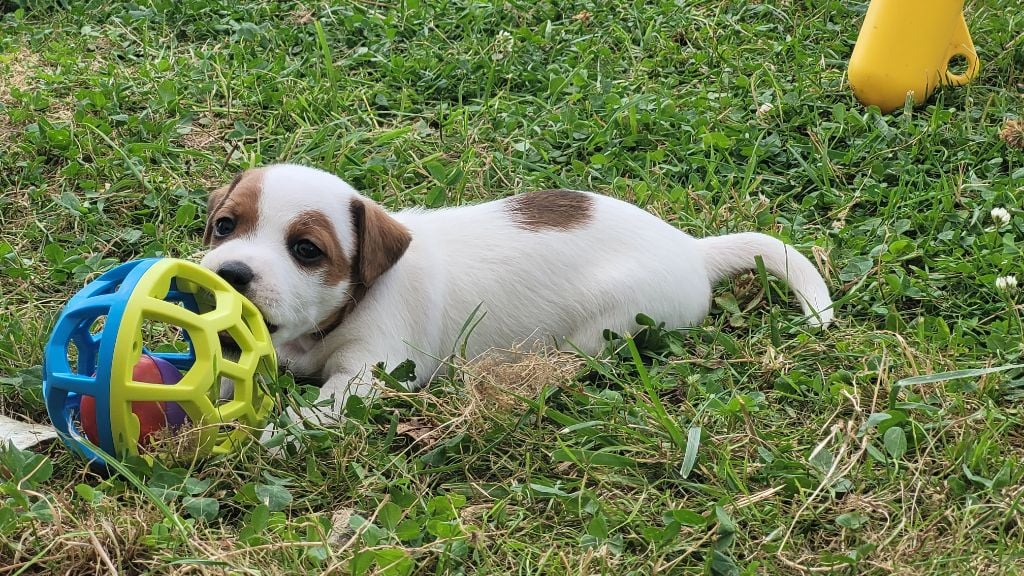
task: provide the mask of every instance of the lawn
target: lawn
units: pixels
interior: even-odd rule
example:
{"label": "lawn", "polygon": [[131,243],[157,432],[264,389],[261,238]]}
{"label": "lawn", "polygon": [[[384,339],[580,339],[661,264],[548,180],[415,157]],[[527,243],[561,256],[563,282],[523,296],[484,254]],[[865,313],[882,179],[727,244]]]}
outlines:
{"label": "lawn", "polygon": [[[449,375],[417,394],[388,393],[369,405],[354,405],[339,427],[294,431],[274,453],[257,446],[189,470],[130,461],[124,475],[100,479],[57,444],[40,453],[0,452],[0,574],[737,574],[994,574],[1023,572],[1024,370],[949,375],[954,370],[1006,367],[1022,361],[1021,296],[997,278],[1024,273],[1024,150],[1024,64],[1024,13],[1016,0],[969,0],[965,11],[983,66],[972,86],[941,91],[924,108],[881,115],[856,103],[844,75],[866,3],[847,0],[576,1],[358,0],[338,3],[181,0],[57,2],[5,0],[0,9],[0,413],[45,422],[38,367],[47,332],[64,301],[97,273],[127,259],[156,255],[198,258],[207,193],[246,167],[277,161],[301,162],[331,170],[388,207],[449,206],[550,187],[590,188],[640,205],[696,236],[757,229],[790,241],[819,264],[837,300],[838,322],[824,333],[807,332],[782,284],[751,273],[719,286],[706,324],[683,332],[654,327],[633,337],[611,334],[607,353],[595,359],[538,352],[506,365],[487,358],[454,362]],[[300,402],[317,391],[283,378],[278,402]],[[1005,208],[1010,219],[992,219],[992,208]]]}

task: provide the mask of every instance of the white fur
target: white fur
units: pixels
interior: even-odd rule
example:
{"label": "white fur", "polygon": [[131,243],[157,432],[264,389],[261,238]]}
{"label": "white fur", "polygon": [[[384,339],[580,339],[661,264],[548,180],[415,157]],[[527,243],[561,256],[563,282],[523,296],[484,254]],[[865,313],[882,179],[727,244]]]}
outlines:
{"label": "white fur", "polygon": [[343,323],[321,341],[309,335],[343,302],[347,282],[329,289],[317,278],[299,270],[285,248],[283,235],[288,223],[300,210],[315,208],[329,213],[347,255],[357,248],[348,204],[358,195],[350,185],[324,172],[291,164],[268,167],[263,182],[259,225],[252,235],[222,243],[202,260],[211,270],[227,260],[245,260],[258,275],[249,296],[278,329],[273,338],[282,363],[298,374],[325,377],[322,398],[334,396],[337,408],[347,395],[370,392],[370,367],[382,361],[390,368],[409,358],[416,363],[417,386],[431,379],[449,356],[460,349],[460,330],[476,309],[483,316],[469,335],[465,351],[469,358],[495,347],[506,348],[539,340],[593,354],[601,350],[603,328],[624,334],[637,331],[635,316],[641,312],[673,328],[700,324],[708,312],[713,284],[728,275],[755,267],[755,257],[760,254],[769,273],[788,281],[813,326],[825,326],[833,319],[832,302],[822,277],[804,256],[772,237],[751,232],[697,240],[640,208],[612,198],[593,194],[591,219],[574,230],[526,230],[510,219],[504,200],[442,210],[405,210],[391,215],[410,230],[413,239],[403,257],[371,287]]}

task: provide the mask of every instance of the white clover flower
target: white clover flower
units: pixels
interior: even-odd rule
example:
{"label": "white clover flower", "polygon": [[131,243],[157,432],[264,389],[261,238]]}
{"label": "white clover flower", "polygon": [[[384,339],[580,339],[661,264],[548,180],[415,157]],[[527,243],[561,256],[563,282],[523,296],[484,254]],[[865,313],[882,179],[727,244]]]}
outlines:
{"label": "white clover flower", "polygon": [[999,228],[1010,223],[1011,217],[1010,213],[1005,208],[997,207],[991,210],[990,214],[991,218],[998,229]]}
{"label": "white clover flower", "polygon": [[996,289],[1002,292],[1012,293],[1017,291],[1018,287],[1018,282],[1015,276],[1012,275],[996,277],[995,284]]}
{"label": "white clover flower", "polygon": [[514,45],[514,38],[509,32],[503,30],[496,35],[493,45],[492,59],[497,60],[502,60],[508,56]]}
{"label": "white clover flower", "polygon": [[757,110],[755,114],[758,119],[762,119],[772,111],[775,107],[770,103],[767,102],[760,105]]}

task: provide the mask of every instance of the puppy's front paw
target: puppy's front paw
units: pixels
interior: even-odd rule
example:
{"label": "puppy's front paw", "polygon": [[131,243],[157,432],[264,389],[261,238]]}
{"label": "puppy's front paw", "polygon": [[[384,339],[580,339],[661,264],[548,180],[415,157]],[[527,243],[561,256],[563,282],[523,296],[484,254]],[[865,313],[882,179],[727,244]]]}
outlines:
{"label": "puppy's front paw", "polygon": [[340,416],[343,412],[349,397],[356,396],[365,399],[368,403],[375,398],[379,391],[379,387],[373,383],[372,379],[364,379],[361,375],[335,374],[328,379],[321,389],[318,399],[319,405],[331,401],[329,411]]}

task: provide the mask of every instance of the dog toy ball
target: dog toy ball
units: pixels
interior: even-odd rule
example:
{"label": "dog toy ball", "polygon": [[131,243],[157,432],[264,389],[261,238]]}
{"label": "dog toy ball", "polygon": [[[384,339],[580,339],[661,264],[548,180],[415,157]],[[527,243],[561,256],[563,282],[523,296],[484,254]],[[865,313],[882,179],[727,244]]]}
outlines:
{"label": "dog toy ball", "polygon": [[257,308],[216,274],[196,264],[172,258],[154,258],[129,261],[101,275],[72,297],[61,311],[45,347],[43,366],[43,391],[47,410],[61,440],[74,452],[102,466],[111,458],[137,455],[152,459],[146,450],[156,435],[173,435],[187,428],[198,456],[227,453],[252,438],[249,429],[262,428],[274,402],[265,388],[277,375],[276,357],[267,328]]}
{"label": "dog toy ball", "polygon": [[[962,86],[971,81],[979,71],[979,60],[963,14],[964,0],[871,0],[849,62],[848,79],[855,96],[864,106],[877,105],[884,114],[902,108],[909,93],[913,95],[914,106],[923,104],[939,85]],[[960,55],[966,62],[966,68],[960,75],[949,70],[950,59]]]}

